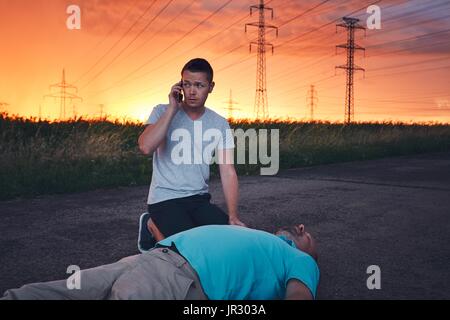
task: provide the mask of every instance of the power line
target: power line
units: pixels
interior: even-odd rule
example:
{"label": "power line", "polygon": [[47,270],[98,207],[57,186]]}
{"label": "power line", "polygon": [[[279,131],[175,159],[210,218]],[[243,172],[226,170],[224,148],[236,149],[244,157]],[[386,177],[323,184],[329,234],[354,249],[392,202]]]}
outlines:
{"label": "power line", "polygon": [[[228,30],[242,21],[250,15],[247,14],[241,18],[224,29],[220,31],[206,39],[198,43],[192,47],[187,49],[173,58],[161,64],[157,67],[137,77],[129,80],[136,80],[145,76],[165,66],[169,63],[173,61],[187,53],[210,41],[217,36],[222,33]],[[113,87],[127,79],[133,72],[132,72],[119,81],[118,81],[110,87],[106,89],[99,91],[98,93],[106,91],[112,89]],[[177,20],[176,17],[168,23],[160,31],[172,22]],[[273,1],[274,0],[268,0],[267,4]],[[178,40],[173,43],[179,42]],[[191,4],[196,1],[194,0]]]}
{"label": "power line", "polygon": [[98,59],[96,61],[93,65],[76,80],[75,83],[77,83],[85,76],[89,73],[116,47],[131,31],[139,22],[149,11],[152,7],[155,4],[156,0],[152,0],[154,1],[148,5],[144,11],[134,22],[118,40],[107,50],[106,51],[104,55],[103,55]]}
{"label": "power line", "polygon": [[[289,74],[294,73],[301,69],[303,71],[305,68],[302,66],[298,66],[300,67],[293,69],[291,67],[288,73]],[[329,54],[327,57],[325,54],[323,59],[316,60],[318,61],[316,62],[319,63],[323,61],[330,57]],[[315,64],[317,63],[313,63],[312,62],[311,66]],[[367,48],[371,48],[374,46],[371,46]],[[392,5],[388,7],[392,7],[394,5]],[[376,55],[373,55],[370,57],[374,56],[378,56]],[[397,3],[396,6],[398,5]],[[401,41],[404,39],[400,40]],[[387,43],[382,43],[385,44]],[[385,7],[384,9],[386,9]],[[325,36],[327,36],[326,34]],[[280,78],[279,76],[278,78]]]}
{"label": "power line", "polygon": [[385,67],[381,67],[372,69],[371,71],[382,71],[386,69],[390,69],[401,68],[407,66],[414,66],[426,63],[441,61],[448,60],[450,59],[450,56],[446,56],[448,57],[444,57],[429,59],[423,60],[418,62],[414,62],[398,65],[393,65]]}
{"label": "power line", "polygon": [[[230,3],[234,0],[229,0],[221,6],[192,28],[179,38],[173,42],[161,52],[146,61],[140,66],[129,73],[124,77],[115,83],[111,86],[107,88],[97,92],[96,94],[107,91],[113,88],[130,77],[132,75],[142,69],[146,66],[152,62],[157,58],[166,52],[185,38],[215,15],[219,12]],[[93,95],[89,96],[92,97]]]}
{"label": "power line", "polygon": [[369,37],[382,35],[396,31],[413,27],[417,27],[417,26],[429,23],[434,23],[439,20],[443,19],[447,19],[450,15],[445,15],[447,16],[437,17],[422,21],[414,22],[414,24],[409,24],[397,27],[398,28],[394,28],[384,29],[384,30],[377,33],[372,33],[366,36],[369,38]]}
{"label": "power line", "polygon": [[357,98],[357,100],[358,100],[358,99]]}
{"label": "power line", "polygon": [[[289,71],[290,72],[285,73],[281,73],[278,77],[272,77],[272,82],[276,82],[277,79],[279,79],[287,77],[291,74],[297,73],[299,70],[303,71],[315,65],[327,60],[332,57],[337,57],[333,54],[331,55],[325,56],[324,58],[317,60],[316,60],[310,64],[304,65],[300,65],[299,67],[292,69],[292,66]],[[239,90],[238,93],[248,90],[248,89],[244,87]],[[294,85],[299,82],[292,82]]]}
{"label": "power line", "polygon": [[[366,75],[365,78],[368,79],[372,79],[377,77],[381,77],[397,75],[402,74],[408,74],[422,72],[426,72],[438,70],[450,69],[450,65],[445,66],[429,68],[412,70],[408,71],[399,72],[391,73],[385,73],[377,75],[371,76],[373,75]],[[329,76],[331,77],[324,78],[314,82],[316,84],[320,82],[324,82],[336,77],[337,76]],[[435,93],[438,95],[442,95],[444,93]],[[296,92],[299,88],[295,88]],[[407,96],[410,97],[410,95]],[[307,86],[302,86],[305,87]],[[292,91],[294,90],[289,90]],[[355,99],[358,100],[360,99]]]}
{"label": "power line", "polygon": [[[415,103],[421,103],[429,101],[429,99],[436,98],[436,95],[445,95],[450,96],[450,92],[440,92],[433,96],[413,96],[410,94],[407,95],[407,98],[413,99],[411,100],[398,100],[400,96],[388,97],[384,99],[375,99],[359,98],[354,99],[356,100],[367,101],[384,102]],[[329,99],[341,99],[341,97],[335,96],[322,96],[322,98]],[[421,99],[425,99],[428,101],[418,101]],[[404,97],[406,96],[402,96],[400,97]]]}
{"label": "power line", "polygon": [[[259,33],[258,42],[252,41],[251,44],[258,44],[259,50],[258,49],[257,80],[257,85],[255,101],[255,112],[256,118],[259,118],[259,114],[261,111],[263,119],[268,117],[267,95],[266,86],[265,45],[264,47],[265,40],[262,36],[263,34],[265,38],[265,29],[263,33],[260,29],[264,29],[264,21],[260,21],[264,19],[264,15],[260,13],[260,19],[259,23],[249,24],[253,26],[258,26],[260,31]],[[280,24],[281,27],[303,16],[330,1],[326,0],[291,18],[287,20]],[[226,55],[241,47],[241,45],[229,51],[224,55]],[[278,34],[278,29],[272,25],[268,27],[277,30],[277,36]],[[253,8],[261,8],[260,9],[264,6],[263,2],[259,7],[255,6]],[[218,72],[222,71],[228,67],[228,66],[218,70]],[[273,45],[267,43],[267,45],[271,46],[273,51]],[[250,60],[251,56],[243,61]],[[219,59],[224,56],[223,54]]]}
{"label": "power line", "polygon": [[[216,61],[239,49],[243,47],[243,45],[239,45],[223,54],[220,56],[214,59],[213,61]],[[313,8],[306,10],[309,12],[321,5],[324,3],[321,3]],[[284,25],[291,22],[295,19],[290,19],[290,21],[281,24],[283,24]],[[287,42],[277,45],[277,48],[281,47],[282,45],[286,43]],[[305,14],[301,14],[295,17],[297,19],[298,18],[304,15]],[[236,63],[228,65],[231,66],[236,65]],[[228,68],[228,66],[225,68],[223,68],[218,71]],[[378,0],[381,1],[383,0]],[[241,63],[243,62],[238,62]]]}
{"label": "power line", "polygon": [[[331,77],[327,78],[322,80],[325,80],[333,78],[334,77]],[[295,88],[294,90],[296,90]]]}
{"label": "power line", "polygon": [[[302,34],[277,45],[277,49],[289,43],[299,39],[307,35],[318,31],[326,27],[327,26],[331,25],[340,20],[342,18],[338,18],[336,19],[335,19],[330,22],[324,24],[319,27]],[[233,67],[234,67],[249,59],[248,57],[247,59],[246,59],[229,64],[227,67],[219,69],[222,71],[228,68]],[[363,7],[358,9],[348,14],[351,15],[356,12],[358,12],[366,8],[366,6]],[[383,1],[384,0],[378,0],[371,4],[377,4]]]}
{"label": "power line", "polygon": [[419,69],[414,70],[397,72],[393,73],[385,73],[377,75],[372,75],[368,74],[366,77],[366,79],[371,79],[382,76],[386,76],[404,74],[415,73],[422,72],[426,72],[430,71],[441,70],[450,68],[450,64],[446,66],[435,67],[431,68]]}
{"label": "power line", "polygon": [[[250,15],[248,14],[245,15],[238,20],[231,24],[229,26],[203,41],[186,50],[174,58],[171,59],[162,64],[146,73],[130,80],[136,80],[165,66],[165,65],[186,53],[187,53],[196,48],[211,40],[220,34],[228,30],[242,21]],[[91,95],[91,97],[97,94],[111,89],[124,80],[129,76],[127,74],[127,76],[114,84],[108,88],[102,90],[98,92],[93,95]],[[130,96],[125,98],[129,98],[132,97],[146,93],[146,94],[150,94],[147,88],[146,90]],[[266,3],[270,3],[274,0],[270,0]],[[172,21],[173,21],[177,19],[173,19]],[[166,26],[170,24],[169,22]],[[161,30],[165,28],[160,29]],[[120,99],[123,100],[123,98]]]}
{"label": "power line", "polygon": [[[367,59],[375,57],[377,57],[385,55],[390,55],[401,52],[406,51],[412,51],[412,49],[417,48],[419,48],[416,46],[412,46],[414,47],[409,47],[401,49],[388,51],[379,53],[377,54],[370,55],[366,57]],[[432,43],[426,44],[426,47],[420,47],[423,49],[429,49],[433,47],[439,46],[445,44],[445,45],[449,45],[449,44],[448,40],[447,40],[436,43]]]}
{"label": "power line", "polygon": [[[174,0],[169,0],[163,8],[146,24],[130,42],[117,54],[114,57],[109,63],[92,78],[81,88],[84,88],[94,81],[99,76],[110,66],[132,45],[151,25],[160,15],[173,1]],[[155,3],[154,1],[153,4]]]}
{"label": "power line", "polygon": [[449,29],[442,30],[434,32],[427,33],[416,36],[409,37],[401,39],[385,42],[372,45],[367,47],[368,48],[374,48],[382,46],[384,46],[395,43],[396,44],[403,42],[414,40],[420,40],[420,39],[434,36],[439,35],[443,33],[447,33],[450,31],[450,27]]}
{"label": "power line", "polygon": [[[282,25],[284,26],[285,24],[289,23],[298,18],[301,17],[326,3],[329,1],[324,1],[312,7],[298,15],[295,16],[295,17],[288,20],[281,24]],[[217,72],[220,72],[225,70],[231,67],[234,67],[243,63],[247,61],[253,57],[247,57],[249,58],[242,59],[239,61],[233,62],[226,66],[219,69]],[[221,57],[226,55],[236,50],[243,46],[238,46],[229,51],[220,57],[219,56],[219,60]],[[283,45],[292,40],[291,38],[291,40],[283,42],[282,44],[277,45],[277,49]],[[315,29],[312,31],[317,31],[321,29],[322,27],[330,24],[329,22],[321,27]],[[357,9],[356,12],[360,10],[362,9]],[[382,0],[377,1],[381,3]],[[335,21],[331,22],[332,23]]]}
{"label": "power line", "polygon": [[[320,30],[339,21],[342,18],[337,18],[332,21],[310,31],[293,38],[278,45],[277,47],[279,47],[283,46],[288,43],[292,42],[301,38],[307,35]],[[363,7],[356,10],[348,14],[347,16],[353,15],[355,13],[365,9],[368,6],[363,6]],[[371,4],[373,5],[380,3],[384,0],[378,0],[374,2]]]}
{"label": "power line", "polygon": [[[274,96],[271,97],[277,97],[281,96],[285,97],[290,95],[291,92],[299,93],[302,89],[308,88],[309,85],[304,85],[302,86],[297,86],[294,88],[292,88],[279,92]],[[311,81],[313,79],[307,79],[308,82],[314,83],[315,86],[318,87],[318,84],[321,83],[326,82],[332,79],[337,79],[337,75],[333,74],[326,77],[323,77],[317,80]],[[297,96],[295,99],[298,100]]]}
{"label": "power line", "polygon": [[314,10],[330,1],[331,0],[324,0],[318,4],[295,16],[279,24],[278,27],[280,28],[285,25],[291,22],[304,16]]}
{"label": "power line", "polygon": [[[443,6],[447,6],[449,5],[448,1],[443,3],[439,3],[435,5],[426,5],[417,9],[409,12],[405,12],[398,15],[394,15],[390,17],[386,18],[383,18],[383,24],[393,21],[393,22],[397,22],[401,21],[401,19],[407,18],[412,21],[411,17],[413,17],[416,15],[420,15],[429,11],[432,11],[439,8]],[[383,28],[382,32],[387,30],[393,28]],[[386,12],[386,8],[383,8],[383,12]],[[373,33],[372,35],[377,35],[377,33]]]}
{"label": "power line", "polygon": [[[123,78],[107,88],[97,92],[93,95],[89,96],[91,97],[100,93],[110,90],[126,80],[133,74],[141,69],[165,52],[169,48],[165,48],[158,56],[154,57],[145,63],[135,70],[131,72]],[[217,33],[213,36],[189,49],[185,51],[185,53],[209,41],[216,36],[226,30],[239,23],[243,20],[249,16],[247,14],[241,18],[237,21],[232,24],[225,29]],[[159,69],[166,64],[161,64],[161,65],[137,77],[129,80],[136,80]],[[243,47],[245,45],[241,45],[211,61],[215,61],[232,52],[239,48]],[[180,42],[177,39],[174,43]],[[273,1],[271,0],[266,3],[267,4]],[[245,60],[248,60],[252,57],[250,57]],[[176,57],[182,56],[181,54]],[[282,24],[288,24],[286,22]],[[173,60],[168,61],[167,63]],[[219,70],[215,72],[219,72]],[[301,15],[297,16],[298,17]]]}
{"label": "power line", "polygon": [[164,29],[175,21],[177,21],[181,15],[185,13],[196,1],[197,0],[193,0],[186,6],[170,20],[161,28],[156,32],[153,35],[153,36],[143,42],[128,54],[120,60],[118,61],[120,62],[125,60],[134,53],[138,51],[144,46],[150,42],[155,36],[161,33]]}
{"label": "power line", "polygon": [[[387,9],[389,9],[393,7],[399,6],[405,4],[403,3],[392,3],[392,4],[384,6],[380,9],[382,9],[383,13],[387,12]],[[358,14],[354,14],[355,18],[360,18],[361,20],[363,16],[367,14],[367,12],[365,12]],[[413,0],[409,0],[411,1]],[[384,19],[383,20],[384,22]]]}
{"label": "power line", "polygon": [[88,56],[91,53],[97,48],[103,44],[116,30],[122,23],[122,22],[126,20],[131,12],[135,6],[138,0],[135,0],[129,7],[128,9],[122,17],[110,30],[107,34],[90,49],[82,56],[84,57]]}
{"label": "power line", "polygon": [[[354,100],[363,101],[383,103],[390,103],[409,104],[422,104],[431,102],[429,100],[429,98],[427,101],[407,100],[384,99],[371,99],[363,98],[359,98]],[[321,98],[330,99],[340,99],[340,97],[334,97],[324,96]]]}
{"label": "power line", "polygon": [[103,90],[98,92],[97,94],[111,89],[123,82],[124,83],[137,80],[138,79],[142,78],[166,66],[166,65],[187,53],[188,53],[194,49],[195,49],[207,42],[211,40],[220,34],[229,29],[233,26],[239,23],[249,16],[247,13],[245,16],[241,18],[237,21],[233,23],[223,30],[218,32],[211,37],[205,40],[182,52],[173,58],[148,71],[138,76],[127,81],[126,81],[129,76],[134,73],[136,73],[134,71],[129,74],[109,87]]}
{"label": "power line", "polygon": [[[289,75],[297,73],[300,71],[304,72],[306,70],[322,62],[334,57],[335,55],[333,54],[329,54],[331,55],[327,55],[322,58],[318,60],[312,59],[313,63],[302,64],[294,68],[290,65],[287,72],[284,70],[281,72],[276,76],[272,76],[271,79],[272,83],[277,83],[277,80],[284,79],[282,78],[287,78]],[[248,86],[244,87],[241,87],[237,92],[239,93],[244,92],[248,90]],[[299,82],[294,81],[293,80],[294,85]]]}
{"label": "power line", "polygon": [[405,96],[409,98],[420,99],[436,98],[436,96],[450,96],[450,92],[446,91],[448,92],[427,92],[427,94],[431,94],[434,96],[415,96],[410,93],[402,95],[392,97],[388,97],[394,99],[401,98],[405,97]]}
{"label": "power line", "polygon": [[[248,14],[247,14],[242,17],[236,21],[220,31],[219,31],[213,35],[182,52],[173,58],[161,64],[157,67],[137,77],[130,80],[136,80],[145,76],[163,67],[167,64],[173,61],[187,53],[210,41],[219,35],[226,31],[230,29],[244,20],[250,15]],[[268,4],[274,0],[270,0],[265,4]],[[121,81],[117,82],[120,83]],[[245,7],[247,6],[246,4]]]}

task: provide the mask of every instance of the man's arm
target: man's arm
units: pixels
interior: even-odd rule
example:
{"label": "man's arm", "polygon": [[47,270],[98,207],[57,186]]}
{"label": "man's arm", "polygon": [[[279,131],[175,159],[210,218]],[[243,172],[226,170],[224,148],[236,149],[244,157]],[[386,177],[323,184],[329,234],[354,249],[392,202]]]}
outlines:
{"label": "man's arm", "polygon": [[175,96],[181,92],[181,83],[176,83],[171,89],[169,96],[169,103],[168,107],[166,111],[158,120],[155,124],[148,125],[140,136],[138,140],[139,147],[142,153],[148,155],[153,153],[161,144],[165,142],[165,137],[169,128],[171,121],[177,112],[179,108],[181,108],[182,103],[178,101]]}
{"label": "man's arm", "polygon": [[238,225],[245,226],[245,224],[239,220],[238,213],[238,200],[239,190],[237,174],[236,173],[233,162],[234,156],[234,149],[225,149],[223,150],[218,150],[219,168],[222,185],[225,198],[227,206],[229,218],[229,223],[232,225]]}
{"label": "man's arm", "polygon": [[288,282],[286,290],[286,295],[285,300],[313,300],[313,297],[309,289],[300,281],[296,279],[290,279]]}
{"label": "man's arm", "polygon": [[176,112],[176,109],[169,106],[165,113],[161,117],[158,121],[154,124],[147,125],[143,133],[139,137],[138,141],[139,145],[139,148],[143,154],[148,155],[153,153],[164,141],[171,121]]}

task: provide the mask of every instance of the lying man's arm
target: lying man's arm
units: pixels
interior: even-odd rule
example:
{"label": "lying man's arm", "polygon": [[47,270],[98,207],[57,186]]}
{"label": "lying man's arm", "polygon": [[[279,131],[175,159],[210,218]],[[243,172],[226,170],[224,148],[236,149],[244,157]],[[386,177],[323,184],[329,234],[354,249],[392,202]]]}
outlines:
{"label": "lying man's arm", "polygon": [[313,300],[313,297],[309,289],[303,283],[298,280],[294,279],[292,279],[288,281],[288,282],[286,290],[286,295],[285,300]]}

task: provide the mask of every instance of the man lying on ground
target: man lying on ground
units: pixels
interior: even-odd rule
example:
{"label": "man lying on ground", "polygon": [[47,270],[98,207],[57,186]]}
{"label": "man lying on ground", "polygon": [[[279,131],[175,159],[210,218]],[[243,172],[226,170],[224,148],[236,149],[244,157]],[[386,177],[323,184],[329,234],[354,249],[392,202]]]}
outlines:
{"label": "man lying on ground", "polygon": [[319,277],[315,240],[305,229],[304,225],[280,228],[275,234],[239,226],[221,225],[209,225],[199,227],[178,233],[159,242],[154,249],[139,255],[127,257],[115,263],[81,271],[80,276],[80,289],[68,290],[66,280],[42,283],[29,284],[20,288],[6,291],[3,299],[122,299],[233,300],[311,299],[315,298]]}

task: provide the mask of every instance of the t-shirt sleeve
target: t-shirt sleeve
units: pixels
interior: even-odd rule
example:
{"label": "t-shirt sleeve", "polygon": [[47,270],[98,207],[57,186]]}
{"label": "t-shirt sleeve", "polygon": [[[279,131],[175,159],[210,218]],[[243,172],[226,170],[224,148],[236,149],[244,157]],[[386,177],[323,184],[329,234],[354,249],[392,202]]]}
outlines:
{"label": "t-shirt sleeve", "polygon": [[285,280],[285,285],[287,288],[288,281],[291,279],[296,279],[302,282],[308,288],[315,299],[320,275],[319,269],[314,259],[309,255],[302,252],[298,252],[300,253],[290,260],[287,268],[287,272]]}
{"label": "t-shirt sleeve", "polygon": [[224,120],[221,129],[222,139],[223,140],[219,142],[218,146],[218,150],[230,149],[234,149],[235,148],[234,137],[233,132],[230,127],[228,121]]}
{"label": "t-shirt sleeve", "polygon": [[146,121],[145,125],[154,124],[157,122],[164,112],[164,110],[163,106],[159,105],[156,105],[158,106],[154,107],[147,121]]}

